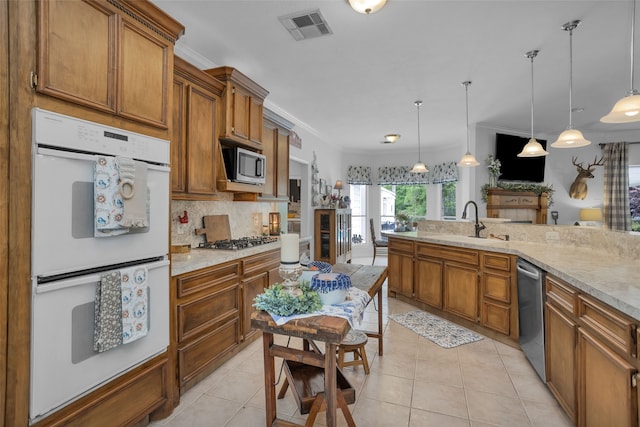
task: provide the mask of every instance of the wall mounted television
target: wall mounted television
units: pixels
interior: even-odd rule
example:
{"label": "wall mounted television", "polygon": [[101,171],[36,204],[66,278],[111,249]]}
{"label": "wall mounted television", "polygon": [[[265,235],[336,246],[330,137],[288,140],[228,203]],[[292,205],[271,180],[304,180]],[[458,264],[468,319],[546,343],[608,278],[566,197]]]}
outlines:
{"label": "wall mounted television", "polygon": [[[522,150],[529,138],[522,137],[498,133],[496,133],[496,146],[495,157],[501,161],[501,174],[498,180],[533,182],[539,183],[544,181],[545,156],[532,158],[516,157]],[[540,144],[546,149],[547,141],[543,140],[537,139]]]}

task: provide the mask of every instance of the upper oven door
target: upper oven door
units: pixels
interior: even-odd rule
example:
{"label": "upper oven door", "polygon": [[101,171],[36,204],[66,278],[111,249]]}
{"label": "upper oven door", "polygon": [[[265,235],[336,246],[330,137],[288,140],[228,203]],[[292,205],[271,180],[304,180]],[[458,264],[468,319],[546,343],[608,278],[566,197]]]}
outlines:
{"label": "upper oven door", "polygon": [[37,147],[34,156],[32,239],[32,275],[37,276],[46,276],[165,255],[168,253],[170,171],[168,167],[148,164],[147,177],[148,196],[147,211],[150,226],[132,230],[128,233],[109,237],[94,237],[94,155]]}

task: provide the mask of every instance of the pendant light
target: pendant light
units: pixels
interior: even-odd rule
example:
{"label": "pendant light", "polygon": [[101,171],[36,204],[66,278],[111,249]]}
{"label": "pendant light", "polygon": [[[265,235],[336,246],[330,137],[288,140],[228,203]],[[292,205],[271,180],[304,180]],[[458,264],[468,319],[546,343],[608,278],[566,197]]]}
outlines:
{"label": "pendant light", "polygon": [[523,150],[516,157],[538,157],[545,156],[549,154],[534,137],[533,127],[534,109],[534,94],[533,61],[539,52],[539,50],[533,50],[526,53],[525,56],[530,59],[531,63],[531,102],[530,106],[531,116],[531,138],[523,148]]}
{"label": "pendant light", "polygon": [[348,2],[353,9],[357,12],[367,14],[373,13],[381,9],[385,5],[387,0],[348,0]]}
{"label": "pendant light", "polygon": [[417,134],[418,138],[418,162],[415,163],[410,171],[412,173],[424,173],[428,172],[426,165],[421,161],[420,148],[420,106],[422,105],[422,101],[418,101],[420,100],[414,102],[417,108],[418,126],[418,130]]}
{"label": "pendant light", "polygon": [[478,166],[479,163],[470,151],[469,121],[468,116],[468,86],[473,82],[469,81],[465,81],[461,83],[465,87],[466,105],[466,121],[467,143],[467,151],[465,155],[461,159],[458,164],[458,166],[463,167],[469,167]]}
{"label": "pendant light", "polygon": [[630,71],[630,84],[631,88],[627,95],[619,100],[608,114],[600,119],[601,122],[606,123],[628,123],[640,121],[640,94],[634,87],[634,43],[635,21],[635,14],[636,4],[635,0],[632,0],[633,7],[632,12],[630,55],[631,62]]}
{"label": "pendant light", "polygon": [[576,20],[565,23],[561,28],[565,31],[569,31],[570,48],[569,87],[569,125],[567,129],[559,135],[557,140],[551,144],[552,147],[557,148],[574,148],[589,145],[591,142],[585,139],[582,133],[578,130],[573,128],[572,119],[572,111],[573,113],[572,104],[572,38],[573,30],[582,22],[579,20]]}

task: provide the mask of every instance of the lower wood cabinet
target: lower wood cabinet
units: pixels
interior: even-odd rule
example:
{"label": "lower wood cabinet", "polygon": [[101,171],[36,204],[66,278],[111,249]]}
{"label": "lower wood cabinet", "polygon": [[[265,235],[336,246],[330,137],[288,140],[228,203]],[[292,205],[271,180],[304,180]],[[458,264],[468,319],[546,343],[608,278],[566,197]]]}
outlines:
{"label": "lower wood cabinet", "polygon": [[438,309],[443,309],[443,303],[442,280],[444,268],[444,261],[435,259],[427,259],[417,258],[415,262],[415,271],[416,275],[419,279],[416,284],[415,295],[416,300]]}
{"label": "lower wood cabinet", "polygon": [[637,322],[605,304],[581,293],[570,285],[548,274],[546,281],[545,328],[547,384],[559,403],[578,426],[638,426],[638,395],[637,382],[640,363],[637,357]]}
{"label": "lower wood cabinet", "polygon": [[477,266],[457,264],[449,262],[446,262],[444,266],[444,280],[443,284],[444,296],[444,310],[459,316],[470,321],[475,322],[479,321],[479,288],[478,283],[479,271]]}

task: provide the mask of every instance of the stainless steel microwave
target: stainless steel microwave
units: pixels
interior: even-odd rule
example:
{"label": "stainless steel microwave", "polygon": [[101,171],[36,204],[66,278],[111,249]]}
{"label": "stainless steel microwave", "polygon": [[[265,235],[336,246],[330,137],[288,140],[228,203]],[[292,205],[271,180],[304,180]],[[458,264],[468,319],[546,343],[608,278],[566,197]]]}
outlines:
{"label": "stainless steel microwave", "polygon": [[237,147],[224,147],[222,151],[228,179],[234,182],[253,184],[265,184],[266,162],[266,157],[259,153]]}

